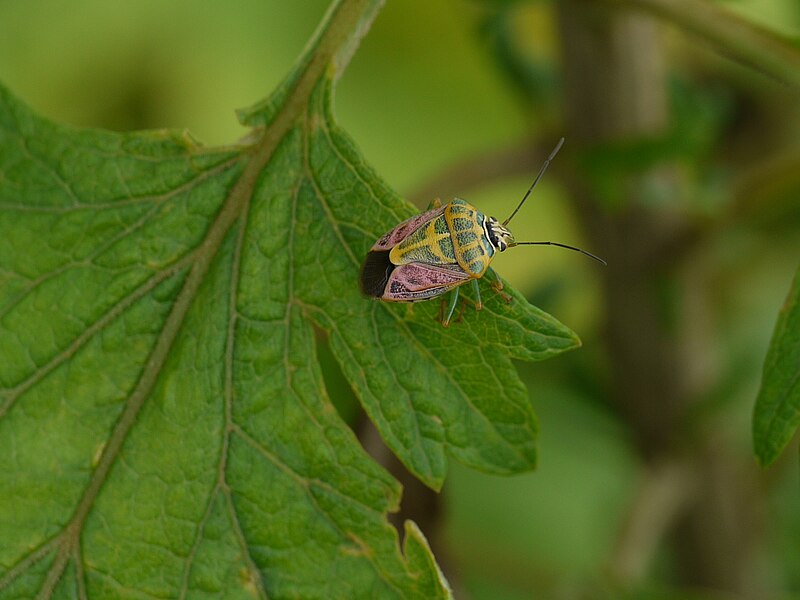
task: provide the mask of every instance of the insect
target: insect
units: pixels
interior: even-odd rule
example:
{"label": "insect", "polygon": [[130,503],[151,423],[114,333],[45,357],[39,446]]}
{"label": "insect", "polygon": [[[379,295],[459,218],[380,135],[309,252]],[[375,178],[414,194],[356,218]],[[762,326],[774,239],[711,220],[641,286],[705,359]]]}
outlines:
{"label": "insect", "polygon": [[490,272],[494,277],[491,287],[510,301],[511,297],[502,293],[503,284],[489,266],[495,254],[519,245],[552,245],[580,252],[604,264],[604,260],[579,248],[551,241],[518,242],[506,227],[525,202],[564,142],[563,137],[543,164],[533,182],[511,215],[501,223],[493,217],[486,215],[467,202],[458,198],[442,206],[439,200],[434,200],[428,210],[401,223],[376,241],[368,253],[361,270],[360,279],[361,290],[365,295],[389,302],[414,302],[433,298],[453,290],[448,308],[442,319],[442,325],[448,327],[458,301],[460,286],[471,282],[476,300],[476,309],[481,310],[482,304],[478,280]]}

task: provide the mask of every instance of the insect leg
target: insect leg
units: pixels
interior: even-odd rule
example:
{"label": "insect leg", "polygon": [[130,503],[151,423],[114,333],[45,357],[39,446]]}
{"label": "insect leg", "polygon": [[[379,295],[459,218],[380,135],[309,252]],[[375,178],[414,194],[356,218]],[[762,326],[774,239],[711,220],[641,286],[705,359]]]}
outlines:
{"label": "insect leg", "polygon": [[494,280],[490,282],[492,289],[499,295],[509,304],[513,299],[511,296],[503,292],[504,286],[498,275],[493,271],[490,267],[487,271],[487,274],[491,273],[494,278]]}
{"label": "insect leg", "polygon": [[462,320],[463,315],[466,305],[466,298],[462,298],[461,306],[460,307],[459,314],[456,319],[457,324],[462,322]]}
{"label": "insect leg", "polygon": [[442,322],[443,327],[449,327],[449,324],[457,303],[459,295],[459,288],[455,287],[453,290],[446,318]]}
{"label": "insect leg", "polygon": [[472,282],[473,289],[476,297],[475,307],[477,311],[481,310],[483,306],[480,293],[478,281],[477,279],[473,279]]}

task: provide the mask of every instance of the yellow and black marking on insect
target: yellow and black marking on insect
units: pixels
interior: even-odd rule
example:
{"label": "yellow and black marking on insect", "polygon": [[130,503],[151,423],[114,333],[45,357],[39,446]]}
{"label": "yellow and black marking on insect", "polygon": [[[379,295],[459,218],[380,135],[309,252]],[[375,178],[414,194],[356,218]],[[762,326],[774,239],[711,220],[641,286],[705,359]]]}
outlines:
{"label": "yellow and black marking on insect", "polygon": [[[448,326],[458,300],[460,286],[471,280],[476,299],[476,310],[482,309],[478,280],[491,270],[489,265],[496,252],[518,245],[551,245],[578,251],[604,264],[603,260],[576,247],[550,241],[534,242],[517,242],[506,226],[525,202],[563,143],[563,137],[541,168],[535,179],[512,214],[501,224],[493,217],[489,217],[464,200],[456,199],[443,206],[437,199],[431,205],[430,209],[403,222],[380,238],[372,247],[367,255],[360,274],[361,290],[365,295],[389,302],[412,302],[430,299],[452,290],[453,292],[447,313],[442,320],[444,327]],[[491,285],[496,292],[501,293],[503,283],[495,276]]]}

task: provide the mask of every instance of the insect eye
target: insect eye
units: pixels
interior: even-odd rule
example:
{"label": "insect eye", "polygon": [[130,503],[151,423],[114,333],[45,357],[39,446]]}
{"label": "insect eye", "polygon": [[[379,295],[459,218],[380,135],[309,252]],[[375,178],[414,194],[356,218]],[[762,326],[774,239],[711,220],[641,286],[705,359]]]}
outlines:
{"label": "insect eye", "polygon": [[508,246],[507,245],[501,238],[498,242],[497,246],[499,251],[502,252],[506,250]]}

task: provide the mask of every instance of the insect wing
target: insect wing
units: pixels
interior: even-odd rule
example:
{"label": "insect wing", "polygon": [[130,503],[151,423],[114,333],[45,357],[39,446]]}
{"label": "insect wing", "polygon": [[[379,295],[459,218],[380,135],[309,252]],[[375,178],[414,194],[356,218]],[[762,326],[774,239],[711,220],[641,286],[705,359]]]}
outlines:
{"label": "insect wing", "polygon": [[419,263],[410,263],[399,266],[392,271],[381,299],[386,301],[403,302],[410,302],[428,299],[442,294],[466,282],[470,277],[457,266],[436,266]]}
{"label": "insect wing", "polygon": [[370,297],[383,298],[391,274],[395,268],[389,257],[391,250],[409,236],[432,220],[439,218],[444,213],[444,207],[438,207],[410,218],[403,222],[380,238],[369,251],[362,266],[359,281],[362,293]]}
{"label": "insect wing", "polygon": [[390,250],[390,259],[393,264],[398,265],[416,263],[441,266],[446,265],[457,265],[450,230],[444,216],[439,216],[420,226]]}
{"label": "insect wing", "polygon": [[433,219],[436,219],[444,213],[445,207],[442,206],[417,215],[404,221],[380,238],[372,247],[370,251],[382,251],[389,250],[415,231],[421,226]]}

